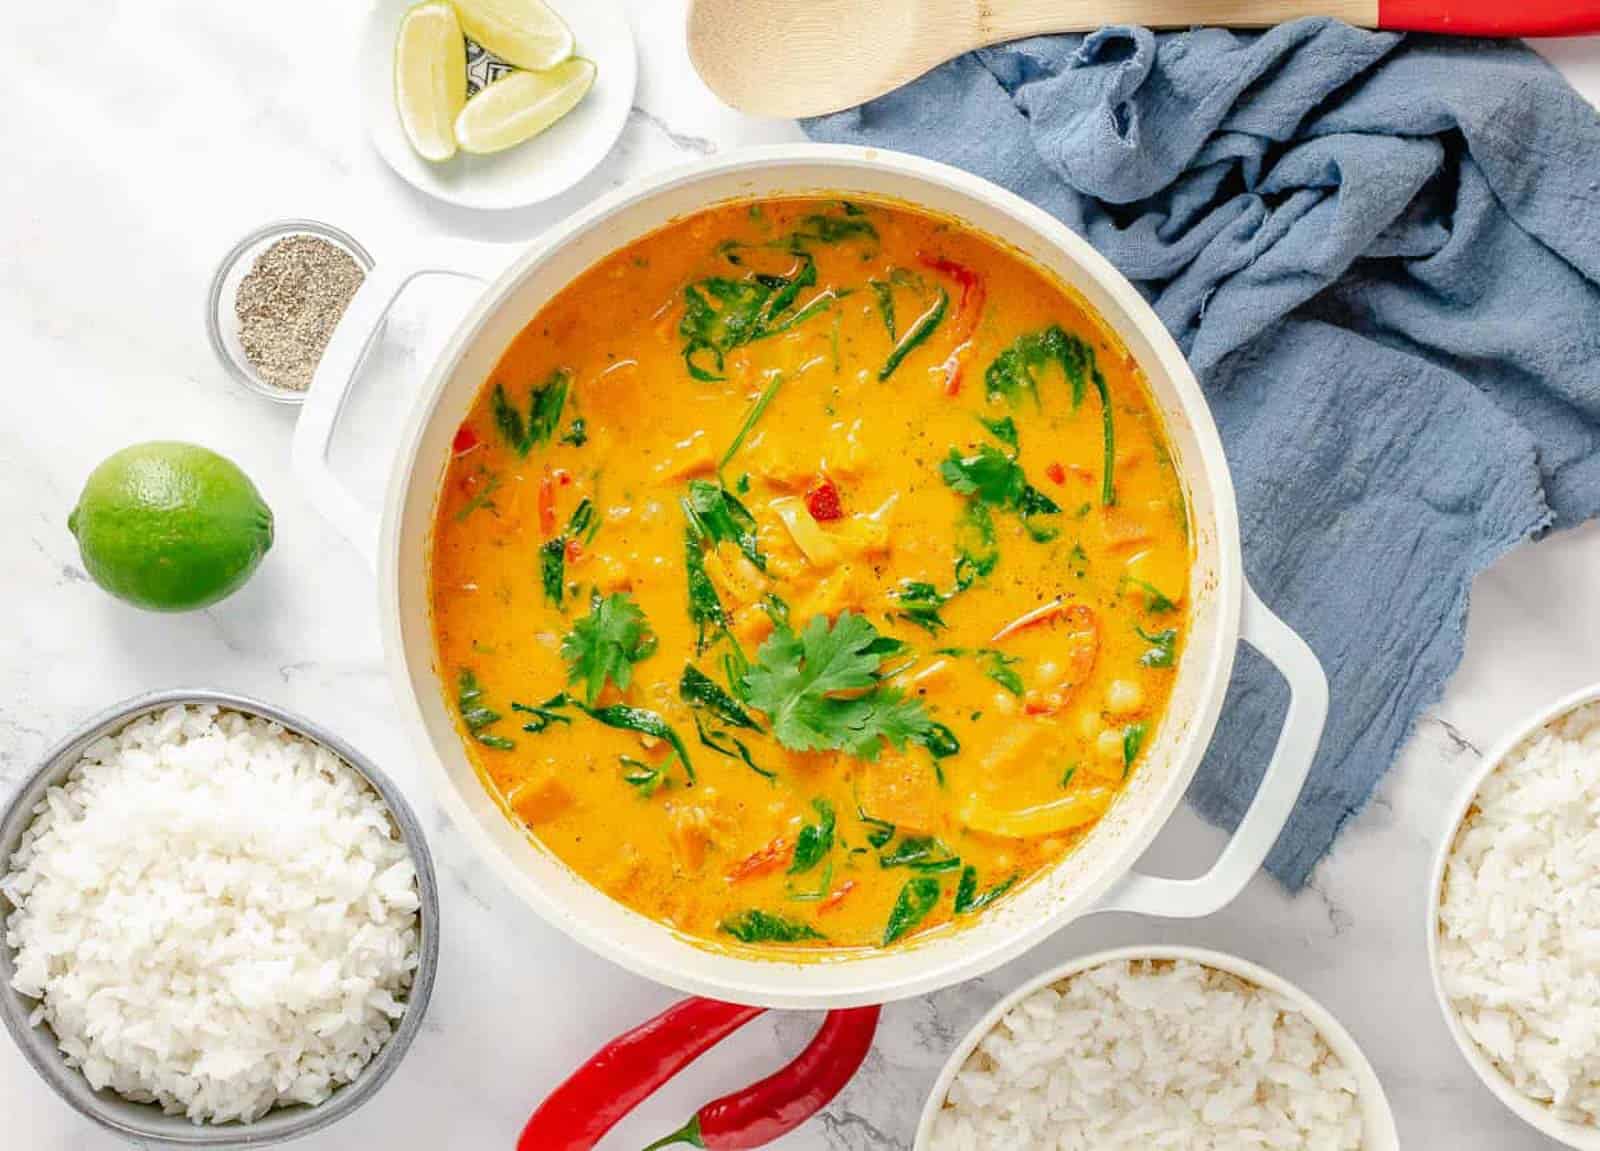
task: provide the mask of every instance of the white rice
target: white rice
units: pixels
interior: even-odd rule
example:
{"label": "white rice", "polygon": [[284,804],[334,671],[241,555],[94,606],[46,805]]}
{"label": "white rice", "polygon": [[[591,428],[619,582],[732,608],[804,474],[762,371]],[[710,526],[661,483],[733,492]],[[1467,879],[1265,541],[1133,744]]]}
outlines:
{"label": "white rice", "polygon": [[957,1074],[933,1129],[933,1151],[1241,1151],[1264,1148],[1304,1151],[1355,1151],[1363,1145],[1357,1081],[1328,1047],[1318,1030],[1291,1003],[1237,977],[1190,962],[1121,962],[1102,964],[1025,998],[983,1039]]}
{"label": "white rice", "polygon": [[1438,945],[1443,988],[1466,1032],[1515,1088],[1569,1122],[1593,1124],[1600,1120],[1600,825],[1600,705],[1587,705],[1545,728],[1516,749],[1484,780],[1451,849],[1442,883]]}
{"label": "white rice", "polygon": [[81,1069],[90,1084],[201,1122],[250,1121],[279,1105],[320,1103],[362,1069],[394,1031],[417,965],[419,902],[413,866],[382,801],[356,772],[328,751],[275,725],[211,707],[175,707],[142,719],[90,747],[63,787],[50,789],[0,885],[16,909],[6,920],[6,944],[14,950],[16,990],[40,1001],[33,1020],[49,1023],[68,1062]]}

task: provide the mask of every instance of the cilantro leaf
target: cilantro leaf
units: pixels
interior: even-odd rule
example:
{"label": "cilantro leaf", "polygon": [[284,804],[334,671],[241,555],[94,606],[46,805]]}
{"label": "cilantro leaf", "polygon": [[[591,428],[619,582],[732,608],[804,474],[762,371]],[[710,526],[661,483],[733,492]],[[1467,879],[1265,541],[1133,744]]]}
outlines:
{"label": "cilantro leaf", "polygon": [[825,615],[814,616],[800,634],[781,624],[763,644],[745,680],[750,704],[768,715],[776,739],[789,750],[842,750],[863,759],[876,759],[885,740],[901,749],[911,740],[934,739],[935,725],[921,703],[879,682],[883,657],[900,652],[905,645],[891,637],[880,635],[866,618],[845,610],[831,626]]}
{"label": "cilantro leaf", "polygon": [[608,597],[593,596],[589,616],[576,622],[561,644],[561,655],[569,664],[568,683],[583,683],[586,703],[592,707],[609,677],[620,689],[626,689],[631,680],[632,665],[648,657],[658,646],[657,638],[650,630],[642,609],[626,593],[615,593]]}

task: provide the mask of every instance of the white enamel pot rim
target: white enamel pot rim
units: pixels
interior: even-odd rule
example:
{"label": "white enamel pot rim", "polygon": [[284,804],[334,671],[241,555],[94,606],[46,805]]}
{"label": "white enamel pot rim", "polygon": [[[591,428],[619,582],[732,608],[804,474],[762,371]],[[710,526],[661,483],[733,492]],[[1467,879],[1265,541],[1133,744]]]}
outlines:
{"label": "white enamel pot rim", "polygon": [[1463,824],[1485,780],[1532,737],[1585,705],[1600,703],[1600,683],[1572,693],[1537,711],[1503,738],[1464,781],[1449,811],[1445,833],[1438,847],[1431,872],[1426,926],[1430,972],[1436,999],[1449,1030],[1462,1055],[1485,1086],[1513,1113],[1543,1134],[1579,1151],[1600,1151],[1600,1127],[1575,1123],[1557,1117],[1547,1106],[1523,1094],[1501,1072],[1467,1032],[1445,990],[1439,951],[1440,908],[1446,867]]}
{"label": "white enamel pot rim", "polygon": [[1187,961],[1233,975],[1291,1003],[1317,1030],[1335,1056],[1356,1077],[1363,1124],[1363,1151],[1398,1151],[1400,1145],[1392,1110],[1377,1074],[1355,1040],[1328,1010],[1297,986],[1270,971],[1244,959],[1216,951],[1182,946],[1132,946],[1082,956],[1041,974],[1004,996],[969,1032],[947,1059],[924,1106],[912,1151],[929,1151],[935,1122],[954,1079],[976,1047],[1014,1007],[1040,989],[1104,965],[1132,961]]}
{"label": "white enamel pot rim", "polygon": [[[377,565],[384,645],[402,722],[431,770],[443,805],[465,837],[535,911],[592,950],[639,974],[691,993],[772,1007],[819,1008],[882,1002],[928,992],[979,975],[1020,954],[1077,916],[1106,909],[1186,917],[1207,915],[1231,900],[1259,868],[1299,794],[1320,737],[1327,701],[1326,682],[1311,650],[1261,604],[1244,581],[1233,490],[1219,439],[1200,389],[1177,347],[1137,291],[1082,239],[1040,209],[978,177],[921,159],[872,149],[817,145],[788,145],[738,152],[654,177],[603,197],[513,258],[457,245],[413,264],[379,264],[360,290],[325,352],[296,430],[293,460],[309,497]],[[1077,851],[960,931],[940,931],[896,949],[832,955],[807,963],[744,956],[709,948],[625,908],[589,885],[513,826],[482,786],[465,756],[435,669],[427,590],[427,555],[434,503],[455,431],[506,346],[551,296],[597,260],[678,217],[727,199],[811,192],[896,199],[957,218],[1017,249],[1080,292],[1140,362],[1165,420],[1188,497],[1197,558],[1191,585],[1190,632],[1169,711],[1125,793]],[[462,264],[504,268],[462,321],[417,399],[398,452],[378,533],[371,514],[342,487],[326,461],[333,431],[353,376],[396,294],[416,276],[434,270],[468,274]],[[1197,880],[1173,881],[1135,874],[1131,867],[1182,798],[1214,728],[1240,637],[1274,661],[1290,684],[1291,703],[1278,744],[1253,804],[1215,867]]]}

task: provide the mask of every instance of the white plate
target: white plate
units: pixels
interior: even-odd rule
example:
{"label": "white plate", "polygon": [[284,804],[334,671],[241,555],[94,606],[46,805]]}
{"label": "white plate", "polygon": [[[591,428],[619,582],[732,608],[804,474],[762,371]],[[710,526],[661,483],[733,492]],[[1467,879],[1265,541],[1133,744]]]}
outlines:
{"label": "white plate", "polygon": [[461,153],[444,164],[429,163],[415,153],[403,131],[394,102],[393,53],[401,17],[416,0],[377,0],[369,11],[363,35],[361,77],[364,113],[375,148],[396,173],[415,187],[445,202],[478,209],[499,210],[518,208],[545,201],[571,188],[604,158],[620,135],[632,104],[638,76],[633,33],[616,0],[551,0],[552,5],[570,25],[576,40],[576,52],[598,65],[594,87],[574,110],[545,132],[522,145],[494,155],[477,156]]}

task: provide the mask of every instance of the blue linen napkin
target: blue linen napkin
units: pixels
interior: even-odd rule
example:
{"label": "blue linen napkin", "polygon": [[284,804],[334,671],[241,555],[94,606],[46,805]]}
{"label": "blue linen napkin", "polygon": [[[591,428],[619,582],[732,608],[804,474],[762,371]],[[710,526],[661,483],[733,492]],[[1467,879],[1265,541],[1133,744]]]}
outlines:
{"label": "blue linen napkin", "polygon": [[[1189,357],[1212,404],[1238,489],[1247,573],[1264,599],[1312,644],[1332,680],[1332,711],[1313,775],[1267,866],[1289,888],[1298,888],[1369,794],[1459,661],[1471,577],[1520,540],[1600,513],[1600,117],[1525,45],[1365,32],[1317,18],[1249,35],[1209,28],[1170,34],[1117,26],[1086,36],[1038,38],[969,54],[870,104],[805,124],[814,138],[900,149],[955,164],[1021,193],[1079,231],[1139,286]],[[1188,797],[1203,816],[1226,827],[1237,825],[1269,756],[1287,694],[1264,660],[1245,650],[1214,743]]]}

